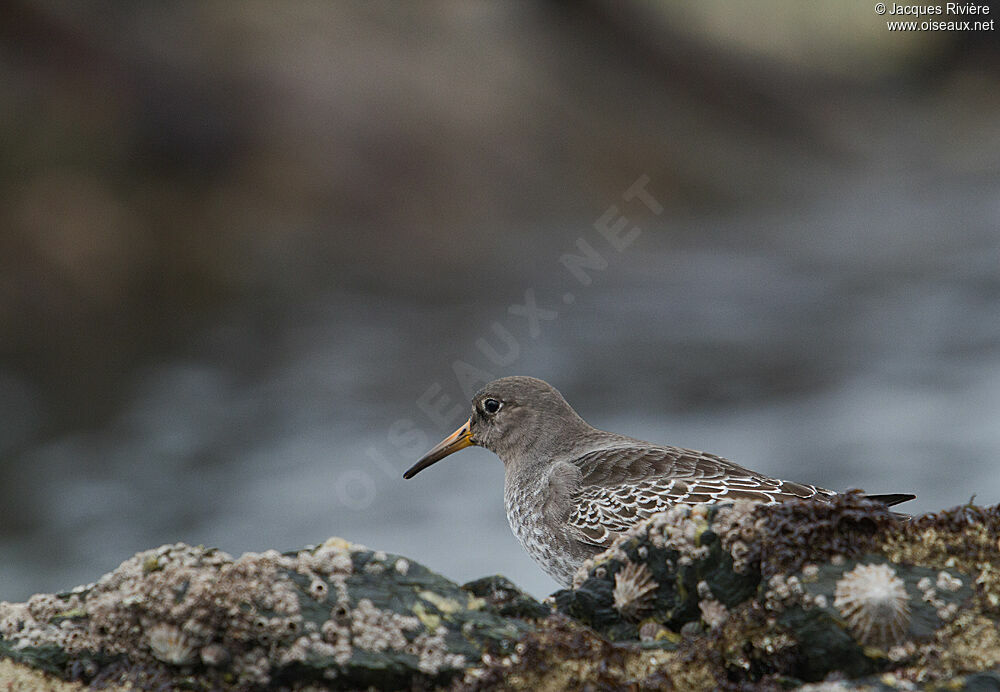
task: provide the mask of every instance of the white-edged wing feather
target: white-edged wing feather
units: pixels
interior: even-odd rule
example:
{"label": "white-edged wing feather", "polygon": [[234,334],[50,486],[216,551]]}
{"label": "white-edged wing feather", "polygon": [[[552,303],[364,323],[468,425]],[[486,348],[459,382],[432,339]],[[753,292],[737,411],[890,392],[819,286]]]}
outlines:
{"label": "white-edged wing feather", "polygon": [[617,535],[647,517],[678,503],[696,504],[745,499],[769,504],[819,495],[831,496],[836,493],[814,486],[772,479],[710,454],[680,448],[625,445],[596,450],[583,455],[572,463],[581,470],[579,484],[571,497],[569,523],[581,541],[600,547],[608,547]]}

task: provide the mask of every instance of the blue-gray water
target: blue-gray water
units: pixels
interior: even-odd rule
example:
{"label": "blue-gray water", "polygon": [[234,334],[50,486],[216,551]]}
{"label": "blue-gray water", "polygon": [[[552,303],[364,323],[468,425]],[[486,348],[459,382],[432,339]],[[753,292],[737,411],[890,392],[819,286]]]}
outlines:
{"label": "blue-gray water", "polygon": [[[843,185],[786,214],[696,220],[662,217],[620,253],[584,223],[547,236],[527,269],[488,263],[466,276],[478,284],[458,287],[447,299],[417,301],[399,293],[376,294],[329,289],[288,305],[245,302],[226,309],[167,361],[134,373],[119,411],[107,425],[41,440],[19,450],[4,487],[6,502],[17,508],[18,526],[0,536],[2,598],[15,599],[92,580],[137,550],[175,541],[215,545],[231,552],[298,546],[334,535],[411,556],[459,581],[499,572],[541,596],[555,586],[524,554],[507,529],[502,506],[502,463],[485,450],[469,449],[404,482],[400,473],[462,420],[434,423],[417,402],[436,385],[455,402],[464,398],[451,365],[457,359],[495,375],[527,373],[553,381],[587,420],[605,429],[719,453],[755,469],[832,488],[917,493],[909,512],[930,511],[965,502],[974,494],[983,504],[1000,501],[1000,318],[1000,203],[993,190],[971,185],[946,187],[877,180],[868,185]],[[31,390],[8,377],[0,405],[9,441],[32,429]],[[583,287],[558,260],[583,237],[608,258],[608,266]],[[493,367],[474,344],[481,336],[500,346],[490,326],[503,323],[517,339],[520,354],[508,367]],[[531,289],[539,304],[558,313],[531,336],[528,321],[507,309]]]}
{"label": "blue-gray water", "polygon": [[[707,450],[776,476],[842,489],[917,493],[911,513],[1000,499],[1000,94],[995,41],[985,32],[889,34],[869,7],[799,3],[732,31],[729,7],[706,23],[672,3],[377,3],[363,2],[271,4],[18,2],[0,41],[0,394],[0,599],[14,600],[91,581],[139,550],[179,541],[239,551],[294,548],[335,535],[409,556],[459,581],[500,572],[539,596],[555,588],[511,537],[502,508],[502,464],[485,450],[468,449],[405,482],[401,472],[463,420],[466,395],[456,376],[534,375],[552,381],[591,424],[645,439]],[[612,206],[643,230],[619,251],[593,227]],[[586,284],[560,260],[583,242],[599,256]],[[515,338],[516,350],[498,366],[477,345],[478,339],[503,350],[495,325]],[[663,214],[622,195],[643,174]],[[442,418],[427,413],[444,395],[460,409]],[[546,312],[523,317],[528,296]]]}

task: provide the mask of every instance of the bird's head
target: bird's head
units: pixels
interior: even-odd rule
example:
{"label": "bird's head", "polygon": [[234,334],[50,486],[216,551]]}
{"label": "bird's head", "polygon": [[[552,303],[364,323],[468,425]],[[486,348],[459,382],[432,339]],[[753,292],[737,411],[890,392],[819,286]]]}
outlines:
{"label": "bird's head", "polygon": [[570,406],[556,389],[543,380],[524,376],[500,378],[484,386],[473,398],[471,416],[461,427],[433,448],[403,475],[408,479],[450,454],[472,445],[482,446],[496,453],[507,465],[547,459],[565,442],[590,428]]}

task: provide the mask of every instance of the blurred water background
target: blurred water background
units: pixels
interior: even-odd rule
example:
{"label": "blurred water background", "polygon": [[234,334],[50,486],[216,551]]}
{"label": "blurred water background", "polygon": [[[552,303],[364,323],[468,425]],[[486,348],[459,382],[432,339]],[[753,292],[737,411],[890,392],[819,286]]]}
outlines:
{"label": "blurred water background", "polygon": [[[917,493],[912,512],[1000,499],[1000,57],[996,31],[892,33],[867,3],[347,2],[86,3],[20,0],[0,7],[0,599],[12,600],[91,581],[137,551],[180,540],[229,550],[291,549],[335,535],[410,556],[459,581],[501,572],[539,596],[556,588],[510,536],[502,505],[502,463],[483,449],[466,450],[405,483],[401,472],[462,421],[477,378],[526,373],[550,380],[593,425],[650,440],[708,450],[778,476],[836,488]],[[594,226],[623,217],[642,232],[618,250]],[[564,261],[593,252],[586,286]],[[641,180],[656,205],[622,195]]]}

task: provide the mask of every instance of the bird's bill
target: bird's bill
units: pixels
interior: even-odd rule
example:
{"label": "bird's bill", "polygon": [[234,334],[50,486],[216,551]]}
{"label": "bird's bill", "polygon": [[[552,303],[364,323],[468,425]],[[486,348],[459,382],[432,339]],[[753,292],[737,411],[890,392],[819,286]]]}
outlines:
{"label": "bird's bill", "polygon": [[464,448],[474,444],[471,439],[471,417],[460,428],[443,440],[433,448],[421,459],[403,474],[404,479],[408,479],[447,456]]}

